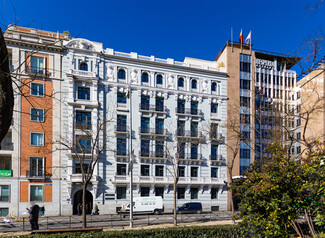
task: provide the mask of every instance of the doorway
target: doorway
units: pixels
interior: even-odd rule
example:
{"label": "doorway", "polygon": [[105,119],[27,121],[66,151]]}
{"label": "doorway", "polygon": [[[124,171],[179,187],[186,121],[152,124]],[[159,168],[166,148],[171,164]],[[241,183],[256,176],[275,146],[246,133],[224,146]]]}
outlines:
{"label": "doorway", "polygon": [[[77,215],[77,208],[78,204],[82,204],[82,198],[83,192],[82,190],[78,190],[75,194],[74,196],[73,205],[73,215]],[[86,191],[86,202],[85,200],[86,208],[86,214],[91,214],[91,213],[93,206],[93,197],[91,193],[87,190]]]}

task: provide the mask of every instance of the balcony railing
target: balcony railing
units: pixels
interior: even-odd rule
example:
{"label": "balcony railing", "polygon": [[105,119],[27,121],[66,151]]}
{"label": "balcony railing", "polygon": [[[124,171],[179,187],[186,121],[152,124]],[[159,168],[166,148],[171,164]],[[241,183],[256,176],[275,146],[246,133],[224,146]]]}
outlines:
{"label": "balcony railing", "polygon": [[4,150],[11,151],[13,150],[13,143],[1,143],[0,146],[0,150]]}
{"label": "balcony railing", "polygon": [[167,135],[167,131],[166,129],[158,128],[141,127],[139,127],[139,134],[146,135],[146,134],[151,135],[165,136]]}
{"label": "balcony railing", "polygon": [[9,196],[7,195],[0,195],[0,201],[9,201]]}
{"label": "balcony railing", "polygon": [[71,74],[73,74],[79,76],[92,77],[96,77],[96,74],[93,72],[85,71],[81,70],[77,70],[71,69]]}
{"label": "balcony railing", "polygon": [[115,158],[116,157],[129,157],[129,155],[128,151],[120,150],[116,150],[118,151],[114,151]]}
{"label": "balcony railing", "polygon": [[80,129],[89,130],[92,128],[91,122],[83,122],[76,120],[76,124],[75,125],[76,129]]}
{"label": "balcony railing", "polygon": [[51,177],[51,174],[47,173],[46,172],[45,168],[41,168],[43,169],[35,170],[26,170],[26,177],[30,179],[44,179],[48,177]]}
{"label": "balcony railing", "polygon": [[177,157],[178,158],[182,160],[200,160],[202,159],[202,155],[198,153],[180,153],[176,155]]}
{"label": "balcony railing", "polygon": [[213,131],[210,135],[211,140],[214,141],[224,141],[225,139],[226,138],[222,135],[224,134],[214,132]]}
{"label": "balcony railing", "polygon": [[211,161],[218,161],[222,162],[223,159],[221,155],[215,154],[213,155],[211,155],[209,156]]}
{"label": "balcony railing", "polygon": [[139,157],[144,158],[165,158],[166,156],[166,155],[164,151],[147,151],[143,150],[141,151],[140,149],[139,153]]}
{"label": "balcony railing", "polygon": [[41,75],[45,76],[49,74],[48,73],[46,69],[42,67],[37,67],[30,66],[26,67],[26,73],[31,74],[37,75]]}
{"label": "balcony railing", "polygon": [[122,125],[115,125],[114,130],[115,133],[126,134],[128,134],[130,130],[129,127],[130,126]]}
{"label": "balcony railing", "polygon": [[175,135],[176,133],[176,137],[181,137],[194,138],[199,139],[203,138],[202,132],[199,132],[195,130],[182,130],[178,129],[177,131],[176,129]]}
{"label": "balcony railing", "polygon": [[163,113],[167,113],[167,108],[166,106],[156,105],[152,105],[144,103],[140,103],[139,106],[139,110],[141,111],[156,112]]}
{"label": "balcony railing", "polygon": [[194,108],[188,108],[180,107],[176,107],[175,112],[176,110],[176,114],[186,115],[195,116],[201,117],[202,115],[202,110]]}

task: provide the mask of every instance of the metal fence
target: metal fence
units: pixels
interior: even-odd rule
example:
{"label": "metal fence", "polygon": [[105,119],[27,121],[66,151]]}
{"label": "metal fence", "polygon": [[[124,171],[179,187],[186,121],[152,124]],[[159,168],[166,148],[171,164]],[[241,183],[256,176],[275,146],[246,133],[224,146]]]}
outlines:
{"label": "metal fence", "polygon": [[[46,217],[39,217],[39,229],[42,230],[82,228],[82,216],[52,216]],[[87,228],[97,227],[120,228],[129,225],[129,215],[124,215],[112,214],[110,215],[87,215]],[[222,220],[231,220],[231,213],[227,211],[218,211],[199,214],[178,214],[177,217],[178,223],[197,223]],[[145,215],[135,215],[133,218],[133,222],[134,226],[144,226],[164,224],[173,224],[173,214],[169,213],[168,214],[156,215],[151,214]],[[0,220],[0,232],[30,231],[30,226],[28,218],[25,217],[19,220],[9,219],[4,219]]]}

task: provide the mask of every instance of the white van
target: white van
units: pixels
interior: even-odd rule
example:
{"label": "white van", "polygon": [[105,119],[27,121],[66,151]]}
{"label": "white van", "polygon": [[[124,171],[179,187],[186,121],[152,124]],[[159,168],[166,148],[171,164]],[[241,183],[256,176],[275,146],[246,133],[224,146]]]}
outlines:
{"label": "white van", "polygon": [[[133,213],[136,214],[148,214],[152,213],[157,215],[162,213],[163,211],[164,213],[164,207],[163,203],[162,198],[161,196],[156,196],[154,197],[137,197],[133,198]],[[127,205],[123,204],[121,210],[118,211],[118,214],[129,214],[130,212],[130,204]]]}

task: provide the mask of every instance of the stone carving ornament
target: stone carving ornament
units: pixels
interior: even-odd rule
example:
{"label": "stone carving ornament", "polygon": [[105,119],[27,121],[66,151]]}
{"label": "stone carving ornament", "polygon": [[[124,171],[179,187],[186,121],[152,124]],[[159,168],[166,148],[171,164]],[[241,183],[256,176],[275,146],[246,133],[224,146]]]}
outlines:
{"label": "stone carving ornament", "polygon": [[202,85],[202,92],[208,92],[208,84],[207,80],[203,80]]}
{"label": "stone carving ornament", "polygon": [[114,68],[111,66],[107,66],[107,71],[106,78],[109,80],[114,80]]}
{"label": "stone carving ornament", "polygon": [[168,88],[174,88],[174,76],[173,75],[169,75],[168,80]]}
{"label": "stone carving ornament", "polygon": [[135,70],[132,70],[131,75],[131,83],[136,84],[137,82],[138,74],[137,70],[133,69]]}

